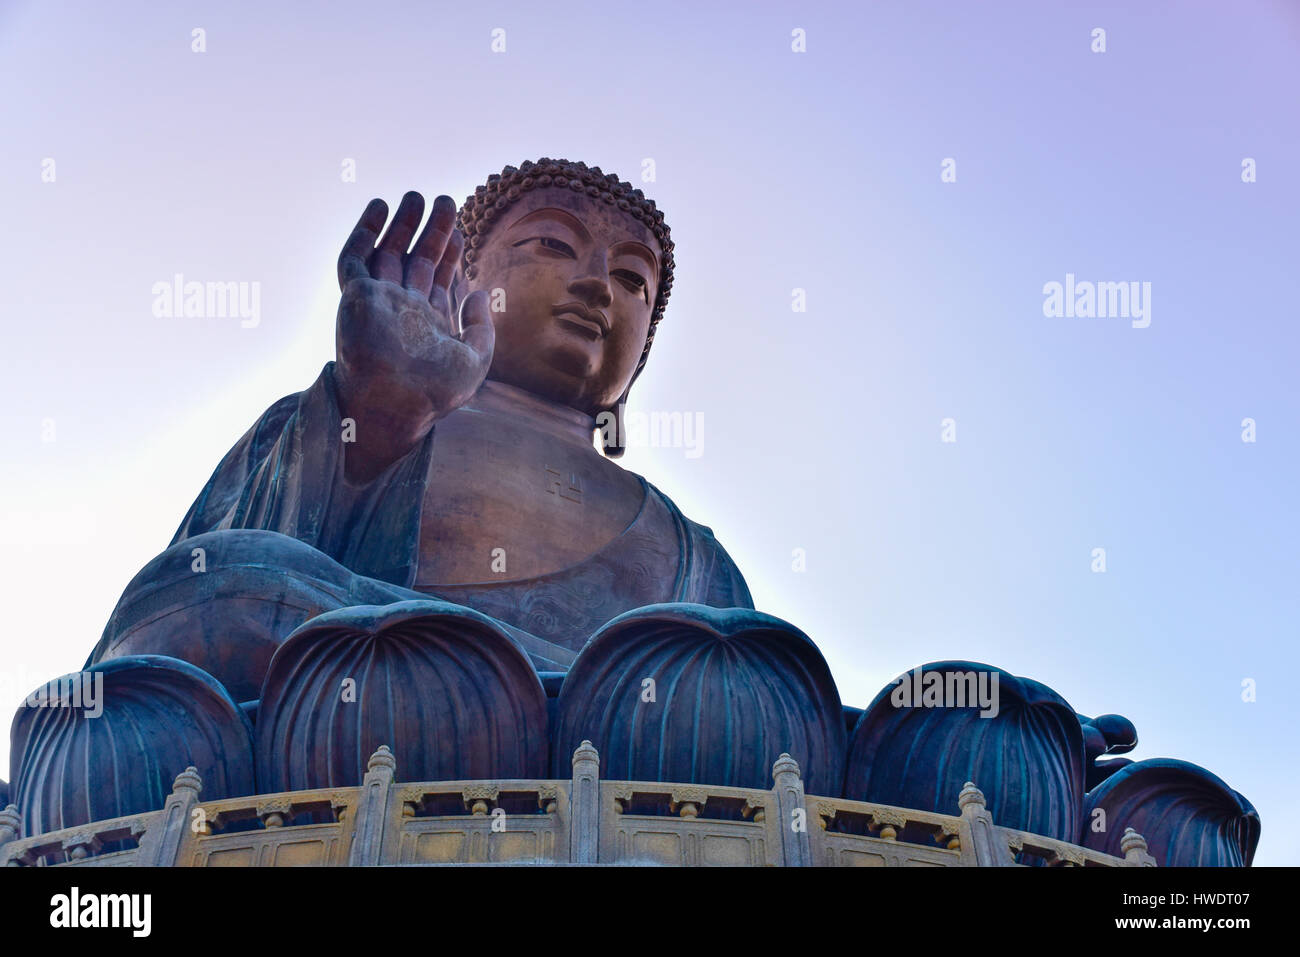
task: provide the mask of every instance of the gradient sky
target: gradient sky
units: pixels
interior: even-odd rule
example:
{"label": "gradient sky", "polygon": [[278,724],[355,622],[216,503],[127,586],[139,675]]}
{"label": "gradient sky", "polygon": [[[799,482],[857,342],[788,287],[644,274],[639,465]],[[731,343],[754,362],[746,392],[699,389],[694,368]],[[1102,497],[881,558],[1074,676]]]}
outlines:
{"label": "gradient sky", "polygon": [[[5,709],[41,681],[80,668],[130,577],[164,546],[221,456],[273,400],[306,387],[333,354],[337,251],[370,196],[396,201],[407,188],[462,198],[494,170],[546,155],[580,159],[633,180],[653,157],[658,179],[643,186],[664,210],[677,244],[677,285],[632,408],[703,414],[705,454],[635,448],[623,460],[714,531],[745,573],[759,608],[799,625],[824,649],[846,703],[863,706],[894,676],[922,662],[965,657],[1043,681],[1083,713],[1122,712],[1139,727],[1139,757],[1176,756],[1208,767],[1256,804],[1264,823],[1257,864],[1300,864],[1298,698],[1300,402],[1297,398],[1297,212],[1300,208],[1300,5],[1293,2],[747,3],[743,17],[694,4],[310,3],[0,4],[0,198],[5,410],[0,568],[7,629],[0,674]],[[1077,278],[1152,283],[1151,324],[1043,317],[1043,285]],[[179,272],[191,279],[261,283],[261,321],[155,318],[151,288]],[[792,29],[807,30],[807,53],[791,52]],[[957,442],[940,442],[940,421],[956,420]],[[1091,572],[1093,548],[1107,549],[1107,572]],[[207,52],[191,52],[192,28],[206,29]],[[1241,182],[1244,157],[1256,159],[1258,182]],[[1257,443],[1241,442],[1243,418],[1257,421]],[[956,159],[957,182],[939,181],[945,157]],[[1093,28],[1106,29],[1107,52],[1091,52]],[[806,289],[807,312],[791,311],[793,288]],[[506,53],[489,49],[496,27],[506,29]],[[357,183],[340,180],[345,158],[356,160]],[[1245,678],[1257,681],[1257,702],[1241,701]],[[41,182],[43,159],[55,159],[56,182]],[[793,549],[806,549],[807,571],[792,571]]]}

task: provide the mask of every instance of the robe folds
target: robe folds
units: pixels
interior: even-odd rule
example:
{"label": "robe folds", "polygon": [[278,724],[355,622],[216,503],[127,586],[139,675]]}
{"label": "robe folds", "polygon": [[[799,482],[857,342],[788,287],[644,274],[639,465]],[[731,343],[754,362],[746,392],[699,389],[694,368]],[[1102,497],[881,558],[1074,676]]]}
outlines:
{"label": "robe folds", "polygon": [[[331,361],[308,389],[275,402],[224,457],[177,530],[172,545],[201,534],[222,529],[255,529],[279,532],[311,546],[358,575],[407,590],[415,586],[420,545],[421,516],[437,426],[417,447],[364,487],[355,488],[343,479],[343,424]],[[646,500],[636,521],[619,537],[572,567],[532,579],[464,586],[437,586],[436,596],[471,607],[574,653],[603,622],[631,608],[659,602],[692,602],[720,607],[753,608],[752,598],[738,569],[708,528],[688,520],[663,493],[642,479]],[[663,564],[649,560],[656,554],[677,570],[670,579],[646,580],[626,573]],[[651,531],[652,527],[675,529],[675,542]]]}
{"label": "robe folds", "polygon": [[405,587],[414,582],[418,554],[419,522],[430,458],[432,431],[422,443],[363,488],[354,490],[343,478],[343,422],[330,361],[308,390],[282,398],[271,406],[223,458],[176,531],[172,545],[204,532],[222,529],[256,529],[276,531],[303,541],[360,575]]}

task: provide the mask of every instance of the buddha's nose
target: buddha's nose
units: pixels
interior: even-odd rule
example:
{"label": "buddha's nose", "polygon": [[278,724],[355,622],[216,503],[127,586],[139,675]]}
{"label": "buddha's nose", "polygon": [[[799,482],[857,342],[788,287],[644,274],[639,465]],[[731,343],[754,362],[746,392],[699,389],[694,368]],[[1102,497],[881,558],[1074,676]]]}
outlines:
{"label": "buddha's nose", "polygon": [[596,308],[608,308],[612,302],[612,292],[607,272],[594,268],[588,268],[583,275],[572,280],[567,287],[569,291],[586,303]]}

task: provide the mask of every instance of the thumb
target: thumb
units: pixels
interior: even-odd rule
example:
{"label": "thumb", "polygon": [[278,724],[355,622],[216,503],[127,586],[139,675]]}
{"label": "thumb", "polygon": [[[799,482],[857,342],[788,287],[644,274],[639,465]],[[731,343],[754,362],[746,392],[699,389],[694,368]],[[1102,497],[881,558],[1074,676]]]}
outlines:
{"label": "thumb", "polygon": [[489,306],[488,293],[480,289],[467,297],[462,305],[460,316],[461,331],[460,340],[486,361],[491,359],[495,343],[495,330]]}

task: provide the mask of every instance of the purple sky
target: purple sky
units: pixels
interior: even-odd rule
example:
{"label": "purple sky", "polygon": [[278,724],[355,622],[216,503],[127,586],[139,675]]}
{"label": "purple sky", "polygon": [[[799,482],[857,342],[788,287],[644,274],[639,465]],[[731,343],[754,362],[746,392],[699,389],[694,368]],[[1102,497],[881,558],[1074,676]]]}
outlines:
{"label": "purple sky", "polygon": [[[1139,726],[1139,757],[1176,756],[1207,766],[1255,803],[1265,824],[1257,864],[1300,864],[1300,837],[1288,824],[1300,786],[1296,748],[1300,404],[1297,400],[1296,210],[1300,210],[1300,7],[1293,3],[758,3],[738,17],[691,4],[297,4],[269,10],[256,3],[0,4],[0,184],[4,392],[12,439],[4,444],[4,694],[12,706],[39,681],[79,668],[130,577],[164,546],[221,455],[274,399],[306,387],[332,353],[336,253],[367,199],[415,189],[463,198],[493,170],[543,155],[568,156],[636,179],[647,157],[677,246],[677,286],[632,407],[703,415],[704,453],[637,448],[623,460],[714,531],[747,576],[759,608],[796,623],[824,649],[846,702],[863,706],[894,676],[922,662],[961,657],[1048,683],[1082,713],[1122,712]],[[192,280],[260,283],[260,320],[157,318],[150,290],[179,273]],[[1150,320],[1045,318],[1043,286],[1070,275],[1089,281],[1151,283]],[[1107,572],[1090,571],[1095,547],[1106,548]],[[791,52],[793,29],[806,30],[807,53]],[[957,442],[940,442],[943,419],[956,421]],[[193,28],[206,30],[206,53],[191,52]],[[491,52],[492,29],[506,30],[506,52]],[[793,289],[806,290],[807,312],[791,311]],[[945,158],[956,160],[956,183],[940,181]],[[1243,680],[1257,681],[1257,702],[1242,702]],[[1244,418],[1255,419],[1257,442],[1241,441]],[[1091,52],[1096,27],[1106,30],[1106,53]],[[1241,181],[1245,158],[1254,159],[1257,182]]]}

